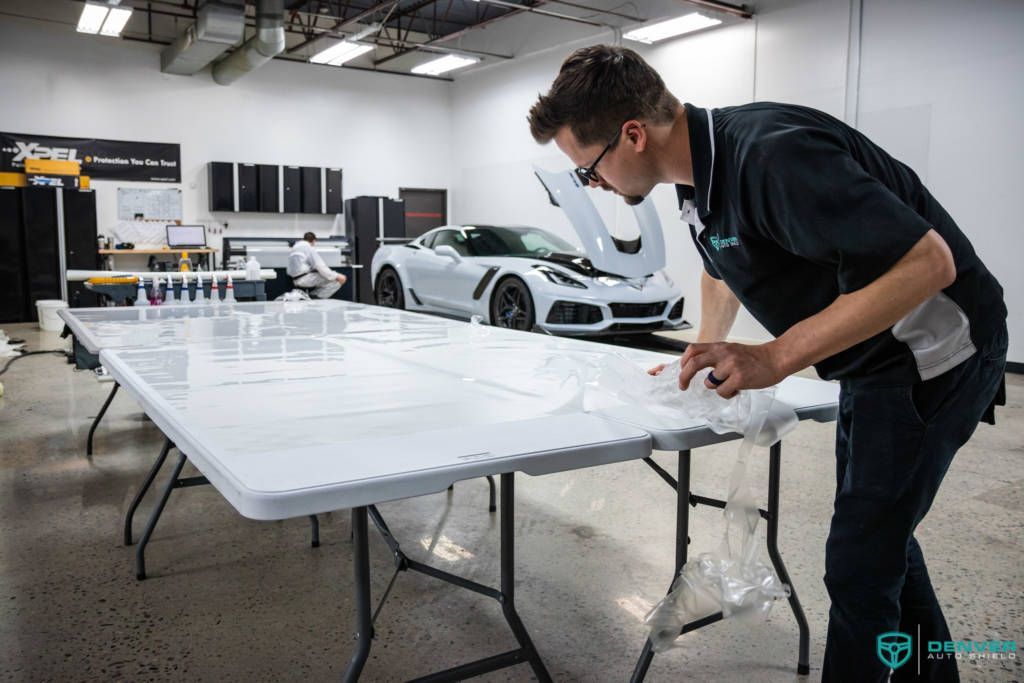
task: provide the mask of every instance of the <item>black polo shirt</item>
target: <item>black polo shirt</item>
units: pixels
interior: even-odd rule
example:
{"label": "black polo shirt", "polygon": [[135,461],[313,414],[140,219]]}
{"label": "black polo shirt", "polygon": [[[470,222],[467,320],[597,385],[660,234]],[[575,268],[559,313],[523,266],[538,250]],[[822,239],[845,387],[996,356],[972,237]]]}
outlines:
{"label": "black polo shirt", "polygon": [[968,358],[1005,324],[1006,312],[1001,286],[979,259],[966,236],[922,184],[916,174],[857,131],[823,112],[804,107],[771,103],[758,103],[710,110],[686,104],[695,186],[676,185],[681,211],[710,276],[724,280],[754,317],[777,338],[797,323],[827,308],[838,296],[858,290],[884,274],[932,228],[944,238],[952,252],[957,271],[956,281],[888,330],[816,364],[817,372],[825,379],[845,379],[861,384],[902,385],[937,376]]}

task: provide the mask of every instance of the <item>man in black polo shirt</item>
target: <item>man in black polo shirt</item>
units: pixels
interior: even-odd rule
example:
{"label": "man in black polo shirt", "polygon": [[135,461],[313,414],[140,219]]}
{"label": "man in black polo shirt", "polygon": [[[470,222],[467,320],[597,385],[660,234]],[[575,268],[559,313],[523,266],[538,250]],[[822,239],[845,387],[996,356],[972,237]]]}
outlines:
{"label": "man in black polo shirt", "polygon": [[[709,110],[679,103],[654,70],[632,51],[607,45],[576,50],[564,63],[549,93],[540,97],[529,113],[530,130],[538,143],[554,142],[575,163],[580,181],[618,193],[631,205],[640,202],[658,183],[675,183],[683,218],[705,265],[701,283],[702,314],[697,342],[684,352],[679,384],[685,390],[697,371],[712,368],[704,383],[729,398],[741,390],[767,387],[812,364],[823,378],[842,382],[837,432],[837,489],[826,553],[825,583],[832,601],[822,679],[829,681],[884,681],[890,672],[875,653],[877,637],[896,630],[914,636],[915,656],[927,641],[951,639],[913,532],[929,508],[953,456],[1002,396],[1007,338],[1002,288],[976,255],[968,239],[911,170],[855,130],[824,113],[804,107],[765,103]],[[724,342],[741,302],[776,339],[752,346]],[[920,656],[922,680],[957,681],[956,659],[930,659]],[[892,680],[917,679],[917,662],[895,670]]]}

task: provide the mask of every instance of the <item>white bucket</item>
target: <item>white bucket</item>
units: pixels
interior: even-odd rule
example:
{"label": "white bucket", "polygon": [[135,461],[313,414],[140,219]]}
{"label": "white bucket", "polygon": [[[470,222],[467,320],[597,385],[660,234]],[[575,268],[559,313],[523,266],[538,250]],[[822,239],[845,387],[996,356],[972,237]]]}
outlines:
{"label": "white bucket", "polygon": [[59,300],[37,300],[36,302],[38,321],[39,327],[43,330],[60,332],[63,328],[64,322],[58,315],[58,311],[68,307],[67,301]]}

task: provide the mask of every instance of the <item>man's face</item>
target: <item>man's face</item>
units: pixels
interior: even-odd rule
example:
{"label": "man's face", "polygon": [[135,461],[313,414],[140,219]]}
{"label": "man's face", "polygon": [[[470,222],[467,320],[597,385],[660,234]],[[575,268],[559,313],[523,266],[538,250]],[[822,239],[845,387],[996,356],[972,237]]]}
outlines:
{"label": "man's face", "polygon": [[[637,159],[638,149],[634,135],[643,133],[639,125],[626,124],[626,130],[620,132],[618,140],[603,156],[594,170],[598,177],[598,181],[589,183],[591,187],[599,187],[605,190],[614,192],[622,197],[627,204],[634,205],[641,203],[654,185],[646,181]],[[561,151],[578,167],[589,168],[601,154],[605,143],[581,145],[568,126],[564,126],[556,133],[554,140]]]}

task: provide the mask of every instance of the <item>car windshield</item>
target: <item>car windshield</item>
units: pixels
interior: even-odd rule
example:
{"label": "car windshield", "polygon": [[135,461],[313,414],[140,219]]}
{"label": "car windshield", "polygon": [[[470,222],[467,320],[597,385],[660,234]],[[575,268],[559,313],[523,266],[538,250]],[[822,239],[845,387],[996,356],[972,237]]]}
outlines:
{"label": "car windshield", "polygon": [[515,227],[476,226],[464,228],[464,233],[468,238],[468,243],[472,254],[476,256],[543,256],[554,253],[581,254],[580,249],[552,234],[537,228],[525,227]]}

